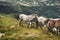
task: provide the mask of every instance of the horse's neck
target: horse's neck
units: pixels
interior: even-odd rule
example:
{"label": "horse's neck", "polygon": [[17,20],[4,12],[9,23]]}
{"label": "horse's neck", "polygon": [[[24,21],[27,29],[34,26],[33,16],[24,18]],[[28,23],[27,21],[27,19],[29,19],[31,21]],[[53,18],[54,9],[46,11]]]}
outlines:
{"label": "horse's neck", "polygon": [[38,22],[38,17],[35,17],[35,22]]}
{"label": "horse's neck", "polygon": [[37,17],[35,17],[30,21],[38,22],[38,21]]}
{"label": "horse's neck", "polygon": [[50,19],[48,18],[45,20],[45,24],[47,24]]}

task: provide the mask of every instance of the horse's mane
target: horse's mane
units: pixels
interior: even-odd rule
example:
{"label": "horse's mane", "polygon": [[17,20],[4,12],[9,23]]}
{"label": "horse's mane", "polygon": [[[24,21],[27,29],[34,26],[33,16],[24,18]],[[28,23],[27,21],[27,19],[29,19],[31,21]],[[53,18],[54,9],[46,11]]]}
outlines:
{"label": "horse's mane", "polygon": [[47,24],[50,19],[48,17],[44,23]]}

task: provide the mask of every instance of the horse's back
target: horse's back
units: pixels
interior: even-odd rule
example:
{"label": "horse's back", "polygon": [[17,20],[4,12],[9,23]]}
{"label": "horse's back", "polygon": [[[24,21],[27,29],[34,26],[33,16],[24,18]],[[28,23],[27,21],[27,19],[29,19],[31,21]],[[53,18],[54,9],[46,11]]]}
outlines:
{"label": "horse's back", "polygon": [[26,17],[28,16],[24,14],[20,14],[19,17]]}
{"label": "horse's back", "polygon": [[21,14],[20,13],[19,18],[25,20],[26,22],[27,18],[27,15],[23,14]]}
{"label": "horse's back", "polygon": [[38,16],[38,21],[41,22],[45,20],[46,20],[46,18],[42,16],[40,16],[39,18]]}
{"label": "horse's back", "polygon": [[54,20],[49,20],[47,24],[49,24],[50,27],[60,27],[60,19],[52,19]]}

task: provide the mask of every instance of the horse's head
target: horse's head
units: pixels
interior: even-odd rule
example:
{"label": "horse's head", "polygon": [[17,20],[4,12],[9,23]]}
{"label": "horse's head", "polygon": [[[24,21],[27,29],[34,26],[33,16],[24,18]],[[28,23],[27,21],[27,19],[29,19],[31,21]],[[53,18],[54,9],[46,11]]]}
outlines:
{"label": "horse's head", "polygon": [[31,14],[37,18],[39,16],[36,14]]}

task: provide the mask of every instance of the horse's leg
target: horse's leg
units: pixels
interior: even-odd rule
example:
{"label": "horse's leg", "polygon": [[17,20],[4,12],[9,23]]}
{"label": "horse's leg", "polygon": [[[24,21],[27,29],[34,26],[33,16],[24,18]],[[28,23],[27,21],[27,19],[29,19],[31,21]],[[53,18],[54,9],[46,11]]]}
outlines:
{"label": "horse's leg", "polygon": [[27,27],[29,28],[30,24],[29,22]]}
{"label": "horse's leg", "polygon": [[29,28],[33,27],[32,26],[32,22],[29,22]]}
{"label": "horse's leg", "polygon": [[19,27],[22,26],[23,28],[23,20],[21,20],[23,19],[19,20]]}
{"label": "horse's leg", "polygon": [[48,28],[48,34],[52,36],[53,34],[52,28]]}
{"label": "horse's leg", "polygon": [[24,27],[23,24],[24,24],[22,20],[21,25],[23,27]]}
{"label": "horse's leg", "polygon": [[30,22],[27,22],[28,26],[27,24],[27,28],[30,28]]}
{"label": "horse's leg", "polygon": [[36,22],[36,28],[40,27],[39,26],[38,22],[37,24]]}
{"label": "horse's leg", "polygon": [[58,26],[57,30],[57,34],[60,35],[60,26]]}
{"label": "horse's leg", "polygon": [[32,22],[29,23],[30,25],[29,29],[30,28],[32,27]]}
{"label": "horse's leg", "polygon": [[42,24],[41,21],[38,25],[41,30],[42,28]]}
{"label": "horse's leg", "polygon": [[19,20],[19,28],[21,25],[21,20]]}
{"label": "horse's leg", "polygon": [[53,34],[52,29],[50,25],[50,23],[46,25],[48,29],[48,34],[52,36]]}

